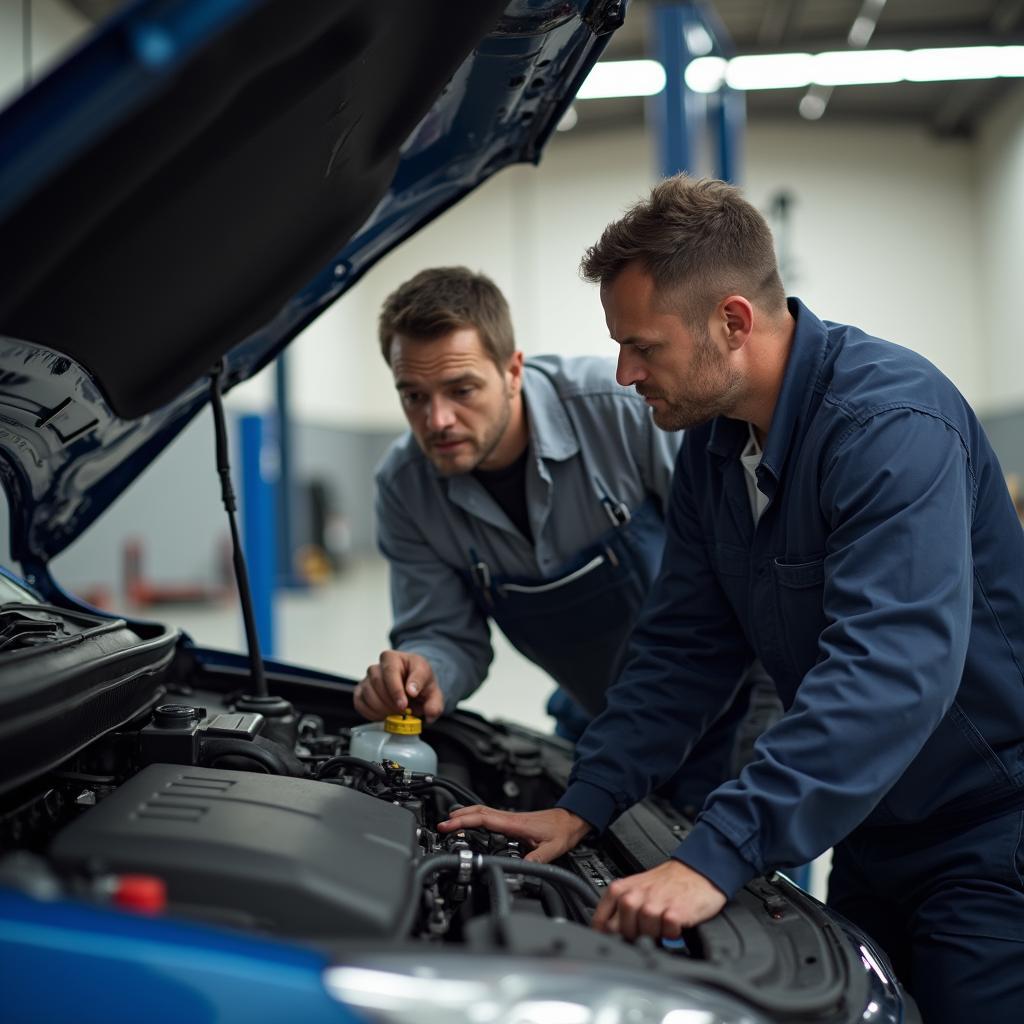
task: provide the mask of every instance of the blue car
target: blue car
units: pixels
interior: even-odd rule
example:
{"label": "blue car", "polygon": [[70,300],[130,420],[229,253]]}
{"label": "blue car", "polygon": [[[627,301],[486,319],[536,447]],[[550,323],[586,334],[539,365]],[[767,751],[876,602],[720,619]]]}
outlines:
{"label": "blue car", "polygon": [[[674,943],[626,943],[587,927],[602,890],[613,878],[660,863],[691,827],[670,805],[651,797],[555,865],[527,864],[517,843],[485,832],[437,833],[453,804],[474,801],[523,810],[551,805],[566,784],[573,751],[558,739],[458,711],[426,730],[440,761],[436,774],[351,756],[353,680],[198,647],[175,628],[102,614],[63,592],[51,565],[208,404],[261,369],[381,257],[505,165],[535,160],[625,11],[617,0],[145,0],[129,5],[71,57],[0,114],[0,479],[10,503],[12,567],[0,575],[0,1019],[13,1022],[380,1022],[384,1024],[725,1024],[894,1022],[919,1020],[878,947],[780,875],[755,879],[715,918]],[[223,432],[216,468],[228,479]]]}

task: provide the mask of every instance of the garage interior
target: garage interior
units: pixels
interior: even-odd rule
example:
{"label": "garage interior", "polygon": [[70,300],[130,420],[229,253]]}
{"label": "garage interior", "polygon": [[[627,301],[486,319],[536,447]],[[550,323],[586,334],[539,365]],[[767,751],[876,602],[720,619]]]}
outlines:
{"label": "garage interior", "polygon": [[[720,0],[702,7],[729,56],[1017,46],[1017,75],[847,85],[749,89],[729,116],[720,116],[718,140],[695,134],[689,170],[716,174],[724,145],[733,177],[774,227],[784,284],[812,307],[918,351],[940,367],[980,413],[1009,479],[1024,477],[1024,331],[1016,306],[1024,246],[1024,0]],[[244,462],[241,421],[257,417],[272,424],[283,405],[287,419],[287,481],[264,492],[279,513],[271,531],[271,622],[264,653],[357,678],[388,644],[388,572],[373,540],[373,467],[405,423],[375,341],[380,301],[402,281],[425,266],[462,264],[492,276],[510,300],[519,347],[526,353],[613,354],[594,289],[577,277],[579,257],[605,226],[664,173],[667,141],[657,96],[578,99],[537,166],[509,167],[375,266],[360,284],[306,329],[280,362],[227,397],[238,467]],[[225,566],[226,535],[214,465],[211,415],[206,411],[79,542],[55,560],[54,573],[68,589],[98,606],[175,623],[203,645],[242,650],[245,636]],[[0,4],[0,107],[122,5],[115,0],[6,0]],[[465,706],[548,730],[544,706],[552,683],[493,630],[496,657],[488,680]],[[612,38],[601,62],[657,60],[666,5],[631,0],[624,25]],[[705,133],[717,115],[702,94],[692,94]],[[0,564],[8,564],[6,509],[0,504]],[[822,892],[823,867],[812,882]]]}

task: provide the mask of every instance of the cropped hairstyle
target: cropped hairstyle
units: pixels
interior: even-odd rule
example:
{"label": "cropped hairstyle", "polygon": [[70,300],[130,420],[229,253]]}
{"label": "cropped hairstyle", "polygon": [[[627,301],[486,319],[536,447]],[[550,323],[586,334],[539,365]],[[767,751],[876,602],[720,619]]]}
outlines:
{"label": "cropped hairstyle", "polygon": [[652,278],[662,300],[691,324],[705,323],[719,301],[730,294],[740,294],[771,314],[784,311],[785,294],[778,271],[771,232],[763,216],[732,186],[717,180],[678,175],[659,182],[648,197],[634,204],[622,218],[607,225],[598,242],[587,250],[579,268],[584,279],[599,284],[610,284],[626,266],[636,260]]}
{"label": "cropped hairstyle", "polygon": [[391,348],[395,334],[423,340],[432,340],[461,328],[475,328],[488,355],[501,370],[515,352],[514,334],[508,304],[500,290],[488,277],[460,266],[425,269],[403,284],[385,299],[379,318],[379,340],[384,359],[390,366]]}

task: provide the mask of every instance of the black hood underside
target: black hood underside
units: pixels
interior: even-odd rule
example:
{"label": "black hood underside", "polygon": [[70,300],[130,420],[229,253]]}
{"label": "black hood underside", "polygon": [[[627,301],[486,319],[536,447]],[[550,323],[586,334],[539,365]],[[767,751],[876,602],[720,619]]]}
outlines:
{"label": "black hood underside", "polygon": [[[496,24],[507,0],[276,0],[259,5],[188,60],[164,86],[100,144],[86,148],[0,226],[0,333],[58,350],[87,367],[102,384],[113,412],[128,419],[160,407],[200,377],[234,344],[270,320],[290,296],[311,280],[368,217],[392,181],[403,144],[475,44]],[[136,26],[130,33],[107,33],[108,45],[158,50],[157,27],[146,38]]]}

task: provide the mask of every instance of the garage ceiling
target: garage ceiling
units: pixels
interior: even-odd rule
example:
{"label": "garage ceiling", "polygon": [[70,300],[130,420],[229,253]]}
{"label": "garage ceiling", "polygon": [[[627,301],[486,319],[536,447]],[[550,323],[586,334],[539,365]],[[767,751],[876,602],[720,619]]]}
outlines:
{"label": "garage ceiling", "polygon": [[[1022,80],[997,79],[961,82],[909,83],[835,88],[823,119],[906,123],[927,128],[941,136],[970,136],[980,118],[1010,90],[1024,88]],[[886,0],[868,49],[1024,44],[1024,0]],[[738,54],[782,52],[816,52],[847,48],[847,35],[865,0],[715,0],[707,5],[720,19]],[[605,59],[626,59],[650,55],[649,28],[654,0],[631,0],[626,23],[612,39]],[[637,99],[588,101],[579,104],[579,130],[598,130],[643,118],[643,101]],[[798,104],[805,90],[784,89],[748,93],[748,119],[799,119]],[[94,21],[124,5],[125,0],[63,0]]]}
{"label": "garage ceiling", "polygon": [[[970,135],[980,118],[1010,90],[1024,87],[1021,79],[999,79],[963,82],[902,83],[835,88],[823,119],[898,122],[924,126],[940,135]],[[886,0],[867,49],[1024,44],[1024,0]],[[705,5],[718,15],[738,54],[789,52],[816,52],[848,49],[847,36],[865,0],[716,0]],[[625,59],[649,55],[648,34],[654,0],[631,0],[625,25],[611,41],[604,59]],[[748,118],[755,121],[771,118],[800,119],[797,107],[806,89],[782,89],[748,93]],[[642,116],[642,100],[615,100],[580,103],[580,128]]]}

